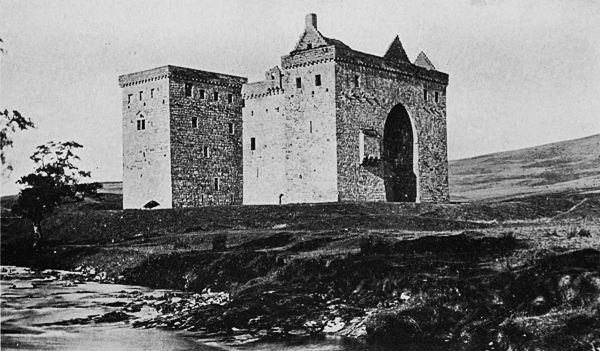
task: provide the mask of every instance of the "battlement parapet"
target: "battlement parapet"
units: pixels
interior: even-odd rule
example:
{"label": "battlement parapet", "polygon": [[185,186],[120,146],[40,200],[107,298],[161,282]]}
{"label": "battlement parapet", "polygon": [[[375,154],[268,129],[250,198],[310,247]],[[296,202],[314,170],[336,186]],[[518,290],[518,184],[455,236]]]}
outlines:
{"label": "battlement parapet", "polygon": [[239,87],[247,82],[248,78],[218,73],[205,71],[169,65],[168,65],[160,67],[124,75],[119,77],[119,85],[121,88],[145,83],[168,78],[193,82],[199,82],[223,86],[235,86]]}
{"label": "battlement parapet", "polygon": [[244,99],[249,99],[271,95],[275,95],[283,93],[284,91],[281,87],[280,80],[267,80],[245,84],[242,89],[242,95]]}

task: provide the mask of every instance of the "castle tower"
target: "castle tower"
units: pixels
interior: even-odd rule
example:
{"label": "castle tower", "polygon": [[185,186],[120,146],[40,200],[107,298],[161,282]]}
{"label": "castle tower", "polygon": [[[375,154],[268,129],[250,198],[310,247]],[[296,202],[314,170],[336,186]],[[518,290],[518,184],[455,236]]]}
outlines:
{"label": "castle tower", "polygon": [[356,201],[427,202],[449,202],[446,133],[446,90],[449,75],[438,71],[424,53],[420,53],[416,61],[411,63],[397,35],[383,57],[353,50],[341,41],[325,37],[317,30],[317,16],[309,13],[305,20],[305,29],[293,50],[282,58],[276,79],[268,72],[266,81],[246,84],[242,90],[247,104],[243,110],[243,135],[244,204],[266,204],[308,202]]}
{"label": "castle tower", "polygon": [[163,208],[228,204],[242,204],[242,148],[241,139],[242,131],[241,110],[242,106],[241,87],[246,82],[245,78],[172,66],[166,66],[119,77],[119,84],[122,89],[123,123],[123,208],[159,207]]}

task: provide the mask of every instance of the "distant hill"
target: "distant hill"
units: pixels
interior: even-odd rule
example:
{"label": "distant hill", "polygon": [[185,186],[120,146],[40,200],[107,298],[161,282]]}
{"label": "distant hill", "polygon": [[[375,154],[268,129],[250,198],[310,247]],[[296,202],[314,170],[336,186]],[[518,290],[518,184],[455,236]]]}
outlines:
{"label": "distant hill", "polygon": [[518,150],[502,152],[453,161],[449,162],[449,177],[451,197],[454,201],[490,199],[509,197],[525,194],[569,191],[600,191],[600,134],[584,138],[554,143]]}
{"label": "distant hill", "polygon": [[103,188],[99,189],[99,193],[121,194],[122,194],[122,181],[111,181],[109,182],[101,182]]}

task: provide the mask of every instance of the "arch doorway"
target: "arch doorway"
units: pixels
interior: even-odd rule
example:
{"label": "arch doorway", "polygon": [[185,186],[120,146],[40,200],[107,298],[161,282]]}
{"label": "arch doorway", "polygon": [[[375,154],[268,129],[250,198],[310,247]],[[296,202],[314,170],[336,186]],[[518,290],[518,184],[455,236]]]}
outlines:
{"label": "arch doorway", "polygon": [[387,117],[384,128],[383,145],[383,173],[387,202],[415,202],[417,195],[417,180],[413,170],[414,154],[414,144],[413,130],[410,118],[404,106],[397,104],[390,112]]}

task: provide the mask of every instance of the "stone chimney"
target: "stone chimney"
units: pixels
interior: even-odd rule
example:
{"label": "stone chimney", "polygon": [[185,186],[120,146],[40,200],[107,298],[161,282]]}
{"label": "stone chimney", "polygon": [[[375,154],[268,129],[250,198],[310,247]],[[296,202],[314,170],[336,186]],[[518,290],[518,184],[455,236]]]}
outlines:
{"label": "stone chimney", "polygon": [[310,28],[311,27],[315,29],[317,29],[317,15],[313,13],[310,13],[306,15],[305,20],[305,25],[306,29]]}

